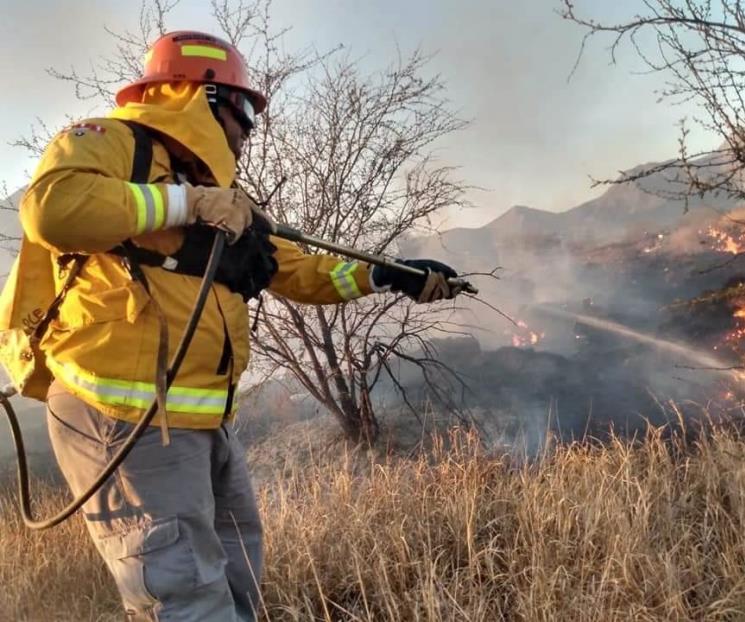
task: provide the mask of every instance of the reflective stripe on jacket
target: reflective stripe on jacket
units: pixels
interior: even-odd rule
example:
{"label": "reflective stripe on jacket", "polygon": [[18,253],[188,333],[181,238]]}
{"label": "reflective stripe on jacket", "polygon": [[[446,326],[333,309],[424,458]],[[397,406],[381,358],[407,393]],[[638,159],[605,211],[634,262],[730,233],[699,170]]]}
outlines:
{"label": "reflective stripe on jacket", "polygon": [[[91,254],[42,343],[50,370],[66,388],[97,409],[114,417],[136,422],[154,398],[159,315],[142,285],[132,280],[119,257],[104,252],[131,237],[138,245],[167,255],[177,251],[183,239],[183,229],[169,226],[168,207],[183,198],[179,188],[173,184],[169,155],[160,143],[154,142],[149,184],[130,184],[134,139],[127,125],[112,119],[95,119],[58,134],[48,146],[22,202],[20,212],[25,233],[31,241],[49,249],[54,257],[70,252]],[[233,412],[232,392],[249,360],[248,311],[239,294],[232,293],[223,285],[215,283],[187,355],[167,397],[168,423],[172,427],[213,428]],[[370,293],[368,267],[327,255],[305,255],[296,245],[273,237],[279,267],[269,290],[294,301],[314,304],[337,303]],[[144,266],[151,293],[168,320],[170,360],[191,312],[202,279]],[[58,288],[64,280],[63,272],[56,275]]]}

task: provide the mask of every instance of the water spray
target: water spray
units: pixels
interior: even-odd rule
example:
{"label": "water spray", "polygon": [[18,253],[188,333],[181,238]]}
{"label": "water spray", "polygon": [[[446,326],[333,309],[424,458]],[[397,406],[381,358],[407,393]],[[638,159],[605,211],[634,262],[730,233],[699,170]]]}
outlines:
{"label": "water spray", "polygon": [[661,351],[680,357],[690,363],[697,365],[699,370],[730,374],[737,380],[742,380],[745,376],[742,371],[731,366],[705,351],[697,349],[681,343],[661,339],[628,327],[620,323],[583,314],[579,314],[547,305],[541,304],[532,307],[541,313],[565,319],[572,319],[579,323],[627,338],[653,347]]}

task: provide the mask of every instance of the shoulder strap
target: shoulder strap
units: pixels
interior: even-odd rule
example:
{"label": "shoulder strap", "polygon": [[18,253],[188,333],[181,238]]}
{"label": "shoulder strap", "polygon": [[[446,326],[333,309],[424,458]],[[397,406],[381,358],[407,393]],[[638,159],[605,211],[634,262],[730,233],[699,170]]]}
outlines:
{"label": "shoulder strap", "polygon": [[[146,275],[142,269],[137,246],[128,238],[110,252],[122,256],[124,264],[133,279],[141,283],[148,294],[156,312],[159,324],[159,332],[155,380],[158,409],[161,416],[161,428],[164,447],[170,443],[167,418],[166,397],[168,385],[168,325],[166,317],[158,302],[151,294]],[[130,128],[134,136],[135,144],[130,182],[146,185],[150,180],[150,172],[153,155],[153,140],[151,132],[147,127],[129,120],[121,121]]]}
{"label": "shoulder strap", "polygon": [[[130,178],[131,183],[148,184],[153,156],[153,139],[150,130],[141,124],[130,120],[121,120],[121,122],[129,127],[133,134],[135,144],[133,155],[132,170]],[[134,280],[140,281],[149,294],[148,282],[141,268],[139,259],[136,255],[137,248],[129,238],[108,252],[123,257],[125,266]]]}
{"label": "shoulder strap", "polygon": [[153,140],[150,131],[144,126],[131,120],[121,120],[121,122],[128,126],[133,133],[135,144],[130,182],[144,184],[148,184],[153,155]]}

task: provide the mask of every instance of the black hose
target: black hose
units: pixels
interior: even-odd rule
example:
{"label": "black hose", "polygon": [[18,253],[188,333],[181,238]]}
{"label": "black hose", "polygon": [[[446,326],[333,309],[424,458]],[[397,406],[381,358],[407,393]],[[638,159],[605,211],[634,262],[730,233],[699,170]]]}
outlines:
{"label": "black hose", "polygon": [[[0,392],[0,402],[4,407],[10,425],[16,451],[18,467],[18,484],[21,514],[27,527],[34,530],[43,530],[57,525],[71,516],[97,491],[122,463],[146,429],[158,410],[157,398],[149,407],[122,446],[88,489],[53,517],[43,520],[35,520],[32,515],[27,462],[20,428],[16,415],[8,398]],[[187,352],[211,289],[225,243],[226,235],[223,231],[218,230],[213,243],[211,252],[193,310],[167,373],[166,386],[170,388]]]}

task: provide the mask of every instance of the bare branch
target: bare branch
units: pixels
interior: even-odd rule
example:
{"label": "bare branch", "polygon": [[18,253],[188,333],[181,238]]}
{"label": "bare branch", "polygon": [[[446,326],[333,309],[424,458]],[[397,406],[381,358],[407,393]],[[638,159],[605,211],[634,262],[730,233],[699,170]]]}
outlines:
{"label": "bare branch", "polygon": [[562,0],[559,15],[585,29],[578,61],[584,53],[591,38],[608,36],[611,62],[616,62],[616,51],[627,42],[651,72],[663,74],[668,80],[659,94],[661,99],[668,99],[674,103],[695,102],[704,115],[692,121],[704,129],[717,134],[724,143],[715,151],[690,153],[688,147],[689,130],[682,121],[678,159],[622,174],[616,179],[594,180],[594,184],[637,183],[657,174],[671,175],[667,180],[678,185],[679,190],[665,193],[665,197],[681,199],[688,210],[690,197],[723,197],[745,199],[745,99],[743,92],[745,85],[745,25],[743,21],[743,6],[741,0],[646,0],[642,2],[644,12],[632,15],[626,20],[603,22],[579,14],[571,0]]}

